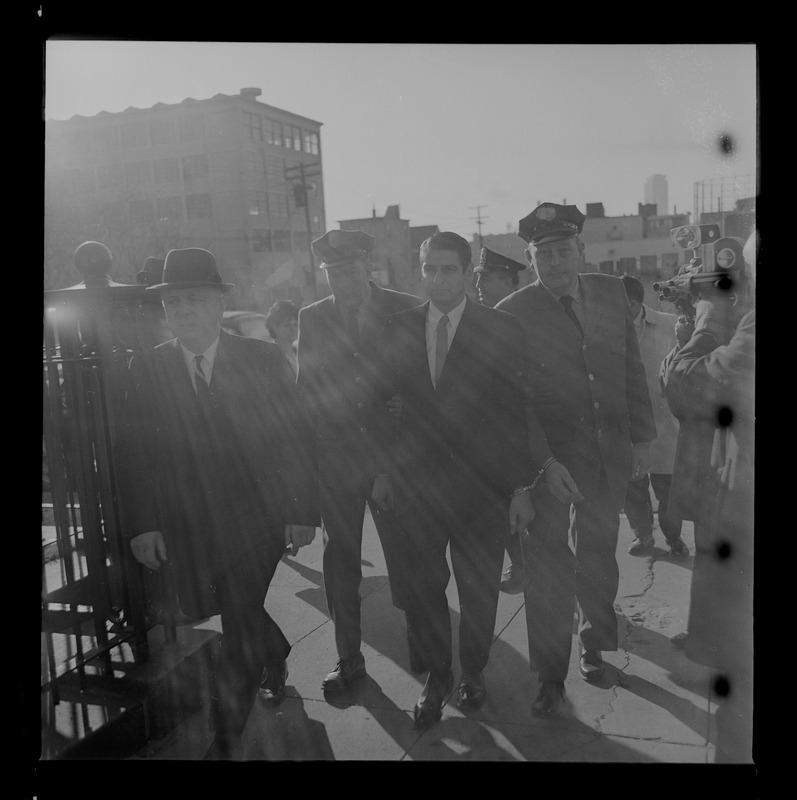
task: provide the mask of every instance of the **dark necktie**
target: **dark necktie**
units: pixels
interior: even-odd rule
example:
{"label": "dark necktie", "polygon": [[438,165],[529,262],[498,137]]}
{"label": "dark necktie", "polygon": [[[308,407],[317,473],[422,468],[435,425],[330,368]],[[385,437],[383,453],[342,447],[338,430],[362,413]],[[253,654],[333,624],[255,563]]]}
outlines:
{"label": "dark necktie", "polygon": [[211,396],[209,386],[202,367],[203,355],[195,355],[196,378],[195,382],[197,395],[199,399],[203,404],[210,405]]}
{"label": "dark necktie", "polygon": [[583,337],[584,333],[582,326],[577,317],[573,308],[574,298],[569,293],[559,298],[559,301],[562,305],[566,313],[578,330],[581,337]]}
{"label": "dark necktie", "polygon": [[347,327],[350,335],[355,347],[359,346],[359,325],[357,317],[357,311],[356,309],[349,312],[347,319]]}
{"label": "dark necktie", "polygon": [[447,315],[443,315],[440,319],[437,326],[436,333],[435,366],[435,387],[437,387],[447,354],[448,346],[448,333],[447,329],[448,319]]}

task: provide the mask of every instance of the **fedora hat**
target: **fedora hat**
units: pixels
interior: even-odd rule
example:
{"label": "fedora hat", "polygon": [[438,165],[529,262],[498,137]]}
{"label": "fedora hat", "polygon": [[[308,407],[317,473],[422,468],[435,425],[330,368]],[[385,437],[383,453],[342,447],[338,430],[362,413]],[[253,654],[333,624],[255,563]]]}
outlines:
{"label": "fedora hat", "polygon": [[160,291],[168,289],[186,289],[207,286],[216,287],[225,292],[232,288],[235,284],[223,283],[218,270],[215,258],[210,251],[200,248],[171,249],[167,254],[163,268],[162,282],[148,287],[146,291]]}

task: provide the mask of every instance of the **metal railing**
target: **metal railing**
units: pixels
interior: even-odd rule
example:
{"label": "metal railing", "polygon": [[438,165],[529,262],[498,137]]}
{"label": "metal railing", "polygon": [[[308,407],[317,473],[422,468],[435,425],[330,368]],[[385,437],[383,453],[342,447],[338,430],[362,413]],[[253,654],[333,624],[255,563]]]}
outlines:
{"label": "metal railing", "polygon": [[74,288],[45,292],[43,367],[43,530],[42,549],[42,708],[60,703],[63,691],[90,694],[95,687],[124,686],[125,672],[148,659],[147,630],[162,621],[168,640],[175,640],[173,588],[166,585],[164,576],[150,577],[140,568],[122,537],[120,517],[116,498],[113,444],[122,409],[128,361],[134,353],[157,344],[162,312],[142,285],[117,284],[110,280],[111,253],[98,242],[87,242],[77,249],[74,263],[85,279]]}

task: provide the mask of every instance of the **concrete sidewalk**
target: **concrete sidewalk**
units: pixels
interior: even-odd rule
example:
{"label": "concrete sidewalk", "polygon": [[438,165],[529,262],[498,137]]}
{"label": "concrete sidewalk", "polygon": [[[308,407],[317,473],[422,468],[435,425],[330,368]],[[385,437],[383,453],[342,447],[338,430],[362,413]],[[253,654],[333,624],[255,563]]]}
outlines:
{"label": "concrete sidewalk", "polygon": [[[658,548],[652,557],[633,557],[626,552],[632,537],[627,521],[621,516],[618,556],[621,578],[617,607],[621,649],[604,655],[610,666],[600,685],[588,685],[579,674],[575,644],[567,683],[568,715],[553,719],[537,719],[529,712],[539,684],[529,669],[523,596],[500,595],[494,643],[485,676],[489,695],[481,710],[463,715],[452,701],[444,707],[442,720],[424,732],[414,728],[412,712],[424,680],[409,671],[403,614],[392,606],[381,547],[370,515],[366,517],[363,547],[363,646],[368,676],[333,704],[324,699],[319,684],[336,662],[333,627],[326,612],[321,569],[322,547],[321,534],[295,558],[286,557],[279,565],[265,604],[292,643],[286,700],[278,709],[268,709],[256,703],[244,734],[246,760],[422,760],[712,763],[714,755],[714,707],[709,698],[710,671],[687,660],[667,639],[685,628],[692,560],[671,558],[658,529],[655,533]],[[152,741],[133,758],[153,760],[201,760],[210,742],[205,713],[195,713],[161,741]],[[456,651],[459,614],[452,610],[455,679],[460,676]],[[686,522],[683,538],[693,553],[693,526]],[[451,609],[459,608],[453,578],[448,589]],[[213,618],[194,627],[219,630],[219,618]]]}

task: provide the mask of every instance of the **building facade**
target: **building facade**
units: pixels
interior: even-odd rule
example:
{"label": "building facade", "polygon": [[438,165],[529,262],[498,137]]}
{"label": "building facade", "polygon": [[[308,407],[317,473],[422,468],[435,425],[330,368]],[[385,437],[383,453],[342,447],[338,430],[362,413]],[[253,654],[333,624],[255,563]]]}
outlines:
{"label": "building facade", "polygon": [[162,257],[175,247],[203,247],[214,253],[224,280],[237,285],[231,293],[230,307],[264,311],[277,299],[290,299],[302,306],[323,294],[309,244],[325,231],[325,221],[320,122],[260,102],[258,88],[245,88],[236,95],[218,95],[206,100],[189,99],[170,105],[159,103],[148,109],[129,108],[122,112],[47,121],[45,147],[45,287],[60,288],[81,280],[71,269],[71,256],[78,244],[90,239],[101,241],[114,253],[114,280],[133,283],[147,256]]}
{"label": "building facade", "polygon": [[660,174],[650,176],[646,179],[644,187],[644,203],[647,205],[656,205],[656,215],[666,216],[669,212],[668,199],[668,184],[665,176]]}

